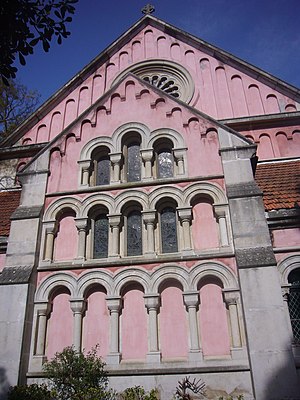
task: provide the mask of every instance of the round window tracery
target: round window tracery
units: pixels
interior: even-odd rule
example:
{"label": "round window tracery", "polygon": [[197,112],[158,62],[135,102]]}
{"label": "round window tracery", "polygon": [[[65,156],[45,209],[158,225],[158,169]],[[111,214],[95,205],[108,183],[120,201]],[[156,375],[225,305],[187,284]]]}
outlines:
{"label": "round window tracery", "polygon": [[151,60],[147,61],[144,61],[131,66],[126,69],[113,81],[112,86],[118,82],[128,73],[132,73],[143,80],[176,98],[188,103],[191,101],[194,93],[194,84],[191,76],[185,68],[176,63],[163,60]]}

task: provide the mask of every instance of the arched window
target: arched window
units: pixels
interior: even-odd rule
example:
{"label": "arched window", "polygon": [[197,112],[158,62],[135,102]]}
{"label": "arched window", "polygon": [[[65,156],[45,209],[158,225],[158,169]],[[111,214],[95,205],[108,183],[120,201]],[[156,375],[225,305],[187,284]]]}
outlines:
{"label": "arched window", "polygon": [[169,140],[158,140],[154,145],[156,165],[156,175],[158,179],[173,177],[174,175],[174,159],[172,150],[173,146],[172,142]]}
{"label": "arched window", "polygon": [[92,161],[93,165],[90,178],[90,185],[108,185],[110,182],[110,164],[109,149],[106,147],[98,147],[92,154]]}
{"label": "arched window", "polygon": [[176,205],[173,201],[166,201],[161,204],[158,209],[160,217],[160,233],[161,253],[172,253],[178,251],[177,228]]}
{"label": "arched window", "polygon": [[127,218],[127,255],[128,256],[142,255],[142,219],[140,210],[133,210],[128,213]]}
{"label": "arched window", "polygon": [[140,154],[141,139],[139,135],[134,132],[130,133],[132,134],[127,135],[122,145],[124,162],[123,169],[123,180],[129,182],[135,182],[141,180],[141,152]]}
{"label": "arched window", "polygon": [[100,207],[102,208],[93,209],[89,214],[91,227],[90,225],[90,242],[89,240],[91,250],[90,253],[93,258],[108,258],[108,237],[109,233],[108,212],[105,207]]}
{"label": "arched window", "polygon": [[300,345],[300,268],[294,270],[290,273],[288,277],[288,281],[291,285],[289,295],[288,303],[291,322],[293,333],[293,342],[298,345]]}

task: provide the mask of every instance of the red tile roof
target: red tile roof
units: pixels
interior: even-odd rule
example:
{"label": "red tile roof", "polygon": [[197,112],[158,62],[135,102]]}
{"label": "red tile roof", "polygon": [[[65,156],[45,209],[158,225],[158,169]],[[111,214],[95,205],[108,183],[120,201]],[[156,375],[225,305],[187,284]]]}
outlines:
{"label": "red tile roof", "polygon": [[20,202],[20,197],[21,193],[20,189],[15,191],[4,191],[0,192],[0,236],[7,236],[9,235],[10,227],[10,222],[11,224],[10,218],[12,214],[18,206]]}
{"label": "red tile roof", "polygon": [[276,162],[270,163],[258,164],[255,177],[258,184],[265,196],[263,196],[265,208],[268,211],[282,209],[289,209],[300,206],[300,160],[298,161]]}

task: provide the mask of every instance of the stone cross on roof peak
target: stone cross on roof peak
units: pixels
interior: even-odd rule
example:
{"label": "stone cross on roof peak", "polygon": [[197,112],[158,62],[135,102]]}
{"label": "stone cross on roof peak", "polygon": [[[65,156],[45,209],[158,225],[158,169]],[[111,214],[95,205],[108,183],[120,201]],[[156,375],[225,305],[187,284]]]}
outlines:
{"label": "stone cross on roof peak", "polygon": [[151,14],[155,11],[155,7],[152,5],[148,3],[149,4],[147,4],[143,7],[141,11],[142,11],[143,14]]}

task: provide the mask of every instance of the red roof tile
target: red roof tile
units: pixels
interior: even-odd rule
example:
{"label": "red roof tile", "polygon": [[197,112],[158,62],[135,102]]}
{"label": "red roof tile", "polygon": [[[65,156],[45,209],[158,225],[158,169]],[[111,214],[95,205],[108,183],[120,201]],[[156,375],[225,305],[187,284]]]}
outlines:
{"label": "red roof tile", "polygon": [[7,236],[9,235],[10,227],[10,222],[11,224],[10,218],[12,214],[18,206],[20,202],[20,199],[21,191],[19,190],[15,191],[4,191],[0,192],[0,236]]}
{"label": "red roof tile", "polygon": [[300,161],[289,161],[285,162],[278,162],[262,164],[258,164],[255,177],[258,184],[264,194],[263,198],[266,211],[282,209],[289,209],[300,206]]}

